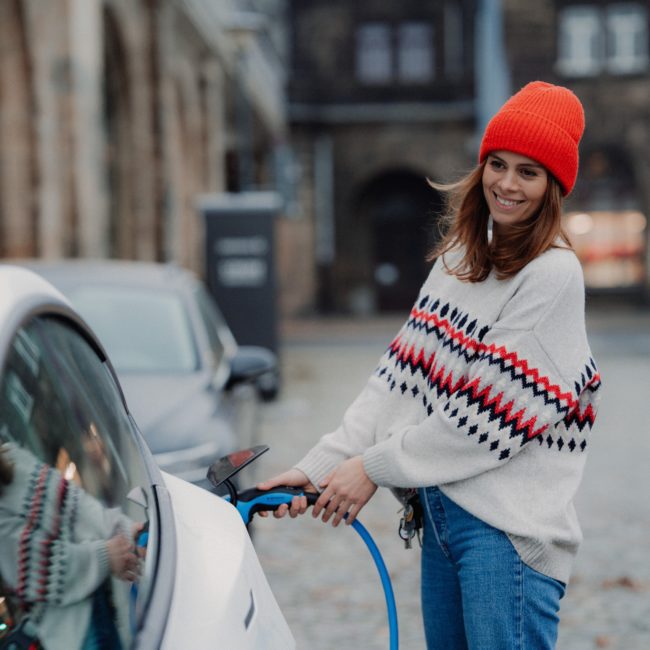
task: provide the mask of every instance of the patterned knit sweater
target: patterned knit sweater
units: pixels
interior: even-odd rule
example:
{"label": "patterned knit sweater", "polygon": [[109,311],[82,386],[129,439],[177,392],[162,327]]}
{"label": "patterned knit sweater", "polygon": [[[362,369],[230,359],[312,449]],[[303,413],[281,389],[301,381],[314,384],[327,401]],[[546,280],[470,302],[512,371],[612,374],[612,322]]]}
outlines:
{"label": "patterned knit sweater", "polygon": [[130,535],[131,521],[117,509],[108,509],[77,486],[63,478],[59,472],[35,458],[30,452],[12,443],[7,443],[2,449],[15,469],[12,483],[4,488],[0,497],[0,572],[4,581],[18,599],[38,631],[40,640],[48,650],[70,650],[81,647],[90,619],[93,592],[111,575],[106,541],[118,531]]}
{"label": "patterned knit sweater", "polygon": [[[581,533],[572,501],[581,480],[600,393],[600,378],[586,339],[584,315],[584,284],[581,268],[574,253],[565,249],[550,249],[508,280],[497,280],[493,273],[482,283],[463,283],[447,272],[439,259],[423,286],[408,319],[386,351],[364,389],[348,409],[338,430],[324,436],[297,466],[316,486],[343,459],[362,454],[365,470],[376,484],[393,488],[410,488],[436,485],[453,501],[487,523],[506,532],[525,563],[545,574],[567,583]],[[450,268],[458,261],[459,252],[446,255]]]}

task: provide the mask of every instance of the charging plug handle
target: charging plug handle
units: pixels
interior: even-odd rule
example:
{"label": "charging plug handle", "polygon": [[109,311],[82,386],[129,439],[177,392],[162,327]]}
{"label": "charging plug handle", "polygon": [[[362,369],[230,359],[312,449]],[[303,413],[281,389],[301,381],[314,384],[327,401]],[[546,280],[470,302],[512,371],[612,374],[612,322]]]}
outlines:
{"label": "charging plug handle", "polygon": [[257,488],[251,488],[238,493],[236,506],[245,523],[248,524],[255,513],[263,511],[275,511],[283,504],[290,504],[292,500],[295,496],[306,496],[308,505],[310,506],[314,505],[320,495],[316,493],[306,492],[299,488],[284,486],[279,486],[268,490],[261,490]]}

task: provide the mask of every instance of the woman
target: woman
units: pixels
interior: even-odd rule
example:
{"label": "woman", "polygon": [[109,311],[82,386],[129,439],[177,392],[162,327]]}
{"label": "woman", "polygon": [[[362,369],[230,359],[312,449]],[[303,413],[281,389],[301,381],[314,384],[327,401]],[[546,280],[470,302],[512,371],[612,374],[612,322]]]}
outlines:
{"label": "woman", "polygon": [[[424,513],[424,537],[422,559],[422,607],[428,648],[553,648],[556,642],[559,606],[581,536],[572,501],[581,479],[601,384],[586,338],[584,318],[584,284],[580,265],[560,225],[562,198],[572,191],[578,170],[578,144],[584,128],[584,113],[578,98],[567,89],[536,80],[511,97],[489,123],[481,143],[478,167],[461,181],[448,187],[450,226],[435,255],[439,258],[422,288],[408,320],[390,346],[361,394],[347,411],[339,429],[324,437],[293,469],[260,485],[264,490],[283,483],[323,491],[312,513],[337,526],[345,515],[350,524],[380,485],[399,490],[402,496],[417,488]],[[306,508],[304,497],[277,511],[277,516],[302,514]]]}

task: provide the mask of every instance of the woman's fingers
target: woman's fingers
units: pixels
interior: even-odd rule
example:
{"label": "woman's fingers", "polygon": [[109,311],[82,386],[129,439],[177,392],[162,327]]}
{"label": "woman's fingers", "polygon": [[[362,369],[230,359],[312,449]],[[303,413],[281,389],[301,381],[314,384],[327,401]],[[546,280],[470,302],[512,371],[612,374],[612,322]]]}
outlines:
{"label": "woman's fingers", "polygon": [[[312,514],[314,518],[321,517],[324,524],[334,517],[332,524],[337,527],[348,513],[349,524],[353,522],[357,515],[378,488],[367,476],[363,467],[363,459],[359,456],[344,461],[327,475],[319,485],[322,492],[314,505]],[[281,485],[299,487],[307,491],[316,490],[304,473],[294,467],[283,473],[257,485],[259,489],[268,490]],[[306,497],[293,497],[290,505],[284,504],[273,513],[276,518],[282,518],[288,514],[293,518],[305,513],[308,507]]]}
{"label": "woman's fingers", "polygon": [[328,502],[323,515],[322,520],[323,522],[327,523],[332,516],[336,513],[340,506],[342,506],[347,501],[338,495],[334,495]]}
{"label": "woman's fingers", "polygon": [[[354,499],[335,494],[332,489],[326,489],[319,498],[313,508],[313,518],[321,517],[323,522],[327,523],[331,520],[334,527],[338,526],[345,517],[346,524],[351,524],[367,501],[355,503]],[[274,518],[281,519],[288,514],[291,518],[295,518],[305,513],[309,508],[306,496],[295,496],[289,504],[281,504],[273,513]],[[260,516],[267,517],[269,512],[258,512]]]}
{"label": "woman's fingers", "polygon": [[332,489],[329,487],[323,491],[313,507],[312,514],[314,518],[318,518],[322,510],[327,506],[330,499],[334,496]]}
{"label": "woman's fingers", "polygon": [[305,514],[308,508],[308,503],[307,496],[304,495],[302,496],[293,497],[290,509],[290,516],[294,517]]}
{"label": "woman's fingers", "polygon": [[332,522],[333,527],[337,527],[353,505],[349,500],[343,500],[337,508],[334,514],[334,518]]}
{"label": "woman's fingers", "polygon": [[[285,486],[301,488],[305,491],[316,491],[305,474],[301,471],[295,468],[291,469],[267,480],[257,484],[257,488],[261,490],[267,491],[279,486]],[[293,518],[305,513],[308,506],[306,497],[302,496],[293,498],[290,504],[281,504],[273,513],[274,517],[279,519],[284,517],[288,514]],[[259,512],[260,516],[264,517],[268,516],[268,512]]]}
{"label": "woman's fingers", "polygon": [[283,518],[288,513],[289,509],[289,505],[287,504],[282,504],[274,511],[273,512],[273,516],[278,519]]}
{"label": "woman's fingers", "polygon": [[346,525],[352,524],[355,520],[358,514],[365,504],[364,503],[360,504],[352,504],[348,512],[348,515],[345,521]]}
{"label": "woman's fingers", "polygon": [[[274,517],[280,519],[289,514],[291,518],[296,518],[297,516],[305,513],[307,509],[307,498],[304,496],[297,496],[292,499],[290,504],[283,503],[276,509],[273,512]],[[268,517],[268,511],[261,511],[257,513],[263,517]]]}

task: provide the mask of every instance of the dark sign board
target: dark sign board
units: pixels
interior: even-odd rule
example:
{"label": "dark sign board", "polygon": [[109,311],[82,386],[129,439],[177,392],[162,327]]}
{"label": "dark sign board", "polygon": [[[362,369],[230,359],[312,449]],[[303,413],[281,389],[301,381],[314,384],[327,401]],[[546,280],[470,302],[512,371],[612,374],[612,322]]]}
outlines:
{"label": "dark sign board", "polygon": [[200,198],[199,206],[205,223],[206,249],[206,278],[208,287],[221,309],[238,342],[243,345],[259,345],[278,352],[277,329],[277,291],[275,273],[275,246],[274,235],[275,219],[281,207],[280,196],[273,192],[246,192],[240,193],[207,195]]}

